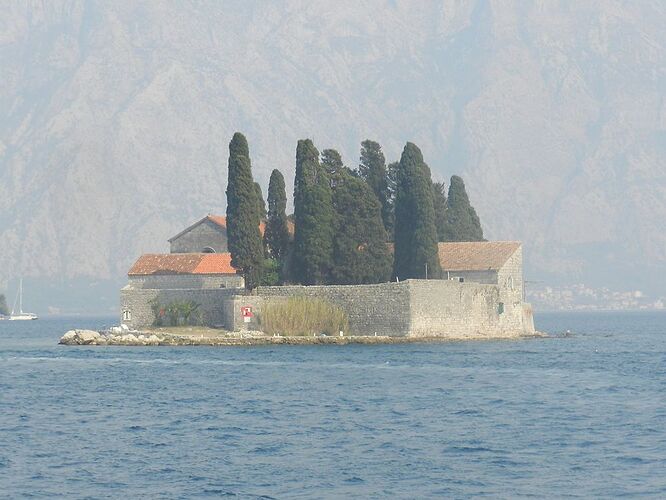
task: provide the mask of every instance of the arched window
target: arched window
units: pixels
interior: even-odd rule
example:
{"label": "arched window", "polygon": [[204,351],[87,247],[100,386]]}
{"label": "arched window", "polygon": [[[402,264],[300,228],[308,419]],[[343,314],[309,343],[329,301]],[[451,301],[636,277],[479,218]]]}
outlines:
{"label": "arched window", "polygon": [[514,289],[514,281],[512,276],[509,276],[508,280],[507,281],[507,286],[512,292]]}
{"label": "arched window", "polygon": [[214,249],[210,247],[205,247],[202,252],[205,253],[216,253]]}

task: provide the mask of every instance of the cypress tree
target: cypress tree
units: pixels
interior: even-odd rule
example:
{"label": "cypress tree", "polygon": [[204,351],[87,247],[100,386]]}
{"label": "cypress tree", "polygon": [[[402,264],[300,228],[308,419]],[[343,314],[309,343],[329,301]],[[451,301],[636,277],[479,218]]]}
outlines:
{"label": "cypress tree", "polygon": [[388,241],[394,241],[395,215],[395,202],[397,187],[397,174],[399,166],[399,162],[391,162],[387,168],[387,190],[388,196],[387,200],[388,208],[387,233]]}
{"label": "cypress tree", "polygon": [[392,265],[391,258],[386,242],[386,235],[381,216],[381,206],[369,185],[361,179],[345,174],[334,192],[333,199],[336,212],[336,230],[334,240],[334,264],[332,272],[332,281],[339,284],[379,283],[390,279]]}
{"label": "cypress tree", "polygon": [[439,277],[441,269],[439,264],[437,234],[434,213],[430,170],[423,160],[422,153],[416,145],[408,142],[403,150],[397,174],[395,213],[394,275],[401,279],[425,277],[427,264],[428,277]]}
{"label": "cypress tree", "polygon": [[296,168],[294,186],[294,208],[295,230],[293,256],[291,271],[295,280],[303,284],[325,284],[328,279],[332,262],[333,250],[334,212],[332,204],[332,194],[329,177],[319,162],[319,153],[310,139],[298,141],[296,156]]}
{"label": "cypress tree", "polygon": [[236,132],[229,145],[228,179],[227,194],[227,227],[228,247],[232,257],[231,265],[244,276],[246,289],[252,290],[259,284],[262,272],[264,255],[262,239],[259,231],[260,215],[256,188],[252,178],[251,165],[247,140],[241,133]]}
{"label": "cypress tree", "polygon": [[324,149],[321,154],[321,166],[327,174],[329,178],[331,188],[334,189],[341,180],[345,168],[341,156],[337,150],[333,149]]}
{"label": "cypress tree", "polygon": [[287,255],[289,240],[289,235],[286,208],[287,203],[285,183],[284,178],[280,171],[276,169],[271,172],[268,191],[268,205],[267,222],[264,237],[264,241],[270,256],[282,263]]}
{"label": "cypress tree", "polygon": [[256,193],[258,203],[258,207],[260,218],[260,220],[265,220],[267,216],[266,205],[263,196],[262,190],[260,185],[258,182],[254,182],[254,185]]}
{"label": "cypress tree", "polygon": [[361,151],[359,169],[359,174],[370,186],[381,205],[381,212],[383,224],[388,233],[392,226],[392,209],[389,199],[389,191],[387,173],[385,158],[380,145],[376,142],[370,140],[366,140],[361,143]]}
{"label": "cypress tree", "polygon": [[466,191],[464,182],[462,178],[458,176],[452,176],[448,193],[447,207],[443,235],[440,236],[441,241],[484,241],[483,234],[479,218],[475,210],[471,205]]}
{"label": "cypress tree", "polygon": [[438,241],[444,241],[444,237],[446,230],[446,212],[447,204],[445,184],[442,182],[433,182],[433,204],[435,215],[435,224],[437,229]]}

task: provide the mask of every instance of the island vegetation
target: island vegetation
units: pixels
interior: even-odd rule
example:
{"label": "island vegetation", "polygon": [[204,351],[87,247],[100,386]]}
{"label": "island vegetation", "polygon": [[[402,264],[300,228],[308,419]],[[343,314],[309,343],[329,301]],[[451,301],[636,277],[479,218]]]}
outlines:
{"label": "island vegetation", "polygon": [[[299,140],[296,149],[293,201],[294,215],[288,217],[286,187],[282,173],[275,168],[270,177],[266,207],[261,188],[253,179],[249,145],[243,134],[236,132],[229,145],[227,204],[228,243],[233,265],[244,277],[246,288],[251,291],[259,285],[274,285],[293,283],[308,285],[381,283],[392,279],[439,277],[438,241],[484,241],[480,219],[471,204],[462,177],[452,176],[447,190],[444,182],[433,182],[430,169],[417,145],[409,142],[405,146],[399,161],[387,165],[380,143],[367,139],[361,143],[359,165],[353,168],[346,165],[336,149],[324,149],[321,153],[310,139]],[[258,226],[265,220],[263,238]]]}
{"label": "island vegetation", "polygon": [[284,301],[265,305],[262,311],[261,318],[261,329],[266,335],[307,336],[320,335],[337,336],[340,331],[345,332],[349,330],[349,322],[346,313],[339,307],[323,300],[305,297],[293,297]]}

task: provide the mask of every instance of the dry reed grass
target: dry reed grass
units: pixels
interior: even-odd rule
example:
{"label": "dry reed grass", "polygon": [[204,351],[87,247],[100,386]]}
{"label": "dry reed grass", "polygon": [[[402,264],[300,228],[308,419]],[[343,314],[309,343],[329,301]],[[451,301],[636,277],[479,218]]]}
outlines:
{"label": "dry reed grass", "polygon": [[276,334],[291,336],[310,336],[319,334],[338,335],[340,331],[348,332],[348,318],[346,314],[341,308],[323,300],[304,297],[294,297],[284,301],[265,305],[262,309],[260,317],[262,330],[269,335]]}

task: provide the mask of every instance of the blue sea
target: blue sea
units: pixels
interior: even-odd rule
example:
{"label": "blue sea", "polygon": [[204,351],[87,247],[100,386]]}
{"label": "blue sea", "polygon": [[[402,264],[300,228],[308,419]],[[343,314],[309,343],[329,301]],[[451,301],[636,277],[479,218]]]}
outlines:
{"label": "blue sea", "polygon": [[96,328],[111,324],[112,319],[45,319],[33,322],[0,322],[0,497],[150,498],[331,498],[600,497],[666,497],[666,314],[651,313],[537,314],[537,328],[555,334],[549,339],[397,345],[218,347],[68,347],[56,345],[61,334],[73,327]]}

